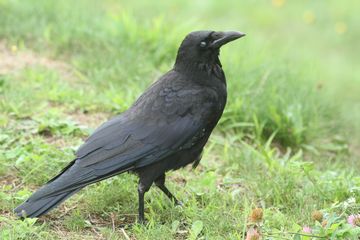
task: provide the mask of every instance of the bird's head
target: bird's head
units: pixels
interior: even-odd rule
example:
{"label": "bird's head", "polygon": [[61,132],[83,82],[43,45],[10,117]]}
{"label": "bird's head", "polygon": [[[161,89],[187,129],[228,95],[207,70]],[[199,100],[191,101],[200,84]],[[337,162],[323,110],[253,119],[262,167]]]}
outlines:
{"label": "bird's head", "polygon": [[182,68],[193,67],[200,64],[212,64],[216,63],[221,66],[220,62],[218,57],[220,48],[227,43],[242,37],[246,35],[240,32],[232,31],[220,32],[222,31],[195,31],[188,34],[182,42],[179,48],[175,64],[175,68]]}

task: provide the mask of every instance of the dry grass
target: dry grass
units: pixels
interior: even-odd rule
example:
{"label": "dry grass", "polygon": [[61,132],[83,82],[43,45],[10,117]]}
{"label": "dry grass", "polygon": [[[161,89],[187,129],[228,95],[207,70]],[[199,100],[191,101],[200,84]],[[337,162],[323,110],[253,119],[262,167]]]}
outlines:
{"label": "dry grass", "polygon": [[92,128],[93,129],[97,128],[99,126],[103,123],[110,118],[109,114],[104,113],[100,112],[96,112],[86,113],[79,111],[74,112],[68,113],[69,117],[74,121],[80,125]]}
{"label": "dry grass", "polygon": [[3,75],[15,73],[20,70],[31,67],[36,66],[42,66],[49,69],[57,71],[64,79],[71,79],[74,73],[74,69],[69,65],[61,61],[53,59],[48,58],[40,55],[36,53],[30,49],[23,49],[19,50],[17,46],[13,45],[9,45],[6,41],[2,40],[0,43],[0,74]]}

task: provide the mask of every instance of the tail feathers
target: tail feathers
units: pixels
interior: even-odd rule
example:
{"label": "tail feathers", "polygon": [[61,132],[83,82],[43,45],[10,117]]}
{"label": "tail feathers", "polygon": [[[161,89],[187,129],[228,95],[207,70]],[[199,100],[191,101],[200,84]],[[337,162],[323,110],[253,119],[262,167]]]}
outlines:
{"label": "tail feathers", "polygon": [[31,218],[38,217],[46,213],[52,209],[57,206],[66,199],[81,189],[76,189],[71,191],[62,193],[54,196],[51,196],[33,200],[31,198],[26,201],[15,209],[14,212],[20,217],[26,217]]}
{"label": "tail feathers", "polygon": [[15,209],[14,212],[20,217],[38,217],[46,213],[77,192],[81,189],[88,185],[113,176],[132,169],[133,166],[120,165],[118,168],[101,168],[97,169],[88,167],[83,167],[74,160],[59,174],[38,190],[26,201]]}

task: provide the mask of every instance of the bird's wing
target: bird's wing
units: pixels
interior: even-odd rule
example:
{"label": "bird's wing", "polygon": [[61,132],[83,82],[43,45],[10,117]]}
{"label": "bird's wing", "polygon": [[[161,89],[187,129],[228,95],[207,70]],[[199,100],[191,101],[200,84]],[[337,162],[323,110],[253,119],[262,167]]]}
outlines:
{"label": "bird's wing", "polygon": [[80,148],[77,152],[78,161],[80,165],[84,167],[91,166],[97,169],[111,169],[121,166],[130,166],[138,167],[150,164],[167,156],[177,151],[193,138],[199,135],[206,124],[206,120],[212,116],[206,116],[211,113],[212,101],[207,102],[200,98],[204,91],[200,89],[177,91],[168,88],[168,93],[161,92],[153,99],[147,99],[152,104],[137,105],[137,110],[142,114],[135,114],[135,116],[128,116],[132,114],[121,115],[114,119],[106,123],[91,135],[87,141]]}
{"label": "bird's wing", "polygon": [[204,128],[212,117],[211,113],[216,102],[213,91],[208,92],[200,88],[184,88],[177,85],[159,89],[155,86],[144,94],[131,109],[104,124],[92,134],[77,152],[75,161],[59,175],[50,181],[54,187],[47,195],[57,194],[84,186],[111,176],[121,172],[152,164],[184,148],[190,147],[206,133]]}

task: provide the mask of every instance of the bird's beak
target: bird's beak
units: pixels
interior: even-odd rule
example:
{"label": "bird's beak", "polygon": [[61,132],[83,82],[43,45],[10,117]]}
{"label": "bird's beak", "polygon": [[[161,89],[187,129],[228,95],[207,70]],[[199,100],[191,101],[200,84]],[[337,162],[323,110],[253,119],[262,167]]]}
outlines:
{"label": "bird's beak", "polygon": [[245,33],[234,31],[229,31],[225,32],[217,32],[219,36],[219,38],[212,42],[211,47],[215,48],[219,48],[224,45],[230,42],[242,37],[246,35]]}

